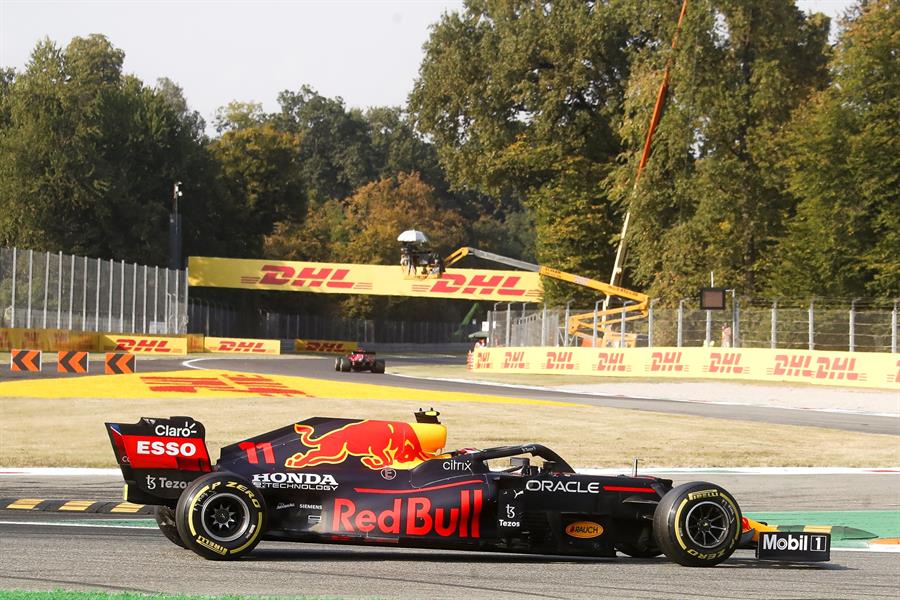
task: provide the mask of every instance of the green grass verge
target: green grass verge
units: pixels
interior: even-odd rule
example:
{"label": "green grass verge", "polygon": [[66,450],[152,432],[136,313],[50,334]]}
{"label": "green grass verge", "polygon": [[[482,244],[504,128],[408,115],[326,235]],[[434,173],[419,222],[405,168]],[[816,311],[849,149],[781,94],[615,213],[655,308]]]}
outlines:
{"label": "green grass verge", "polygon": [[[87,592],[59,590],[49,591],[40,591],[9,590],[0,592],[0,600],[251,600],[267,600],[265,597],[256,597],[232,595],[212,596],[200,596],[157,594],[152,595],[128,592],[120,593],[112,593],[96,591]],[[298,600],[327,600],[323,597],[294,596],[289,598],[294,598]],[[276,600],[287,600],[283,596]]]}

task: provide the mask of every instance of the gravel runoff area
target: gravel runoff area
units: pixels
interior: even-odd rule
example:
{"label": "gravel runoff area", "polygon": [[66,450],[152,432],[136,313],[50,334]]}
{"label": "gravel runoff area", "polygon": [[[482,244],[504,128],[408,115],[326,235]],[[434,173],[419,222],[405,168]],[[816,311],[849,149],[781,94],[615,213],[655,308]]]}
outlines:
{"label": "gravel runoff area", "polygon": [[848,387],[746,382],[737,383],[718,380],[653,380],[606,378],[578,375],[514,374],[470,371],[461,365],[405,366],[396,367],[389,365],[388,373],[416,377],[438,378],[513,386],[522,385],[566,392],[690,402],[734,404],[806,410],[842,411],[900,417],[900,389],[856,389]]}
{"label": "gravel runoff area", "polygon": [[653,398],[680,401],[728,403],[747,405],[799,409],[842,411],[888,415],[900,417],[900,391],[878,390],[862,390],[843,388],[733,383],[715,381],[705,382],[667,382],[607,382],[599,384],[554,385],[555,389],[581,393]]}

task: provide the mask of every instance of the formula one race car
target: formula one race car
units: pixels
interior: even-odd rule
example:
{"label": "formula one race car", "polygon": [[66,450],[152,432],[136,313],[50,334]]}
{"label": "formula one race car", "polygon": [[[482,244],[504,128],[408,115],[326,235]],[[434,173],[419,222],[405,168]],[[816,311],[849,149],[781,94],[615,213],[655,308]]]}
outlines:
{"label": "formula one race car", "polygon": [[671,480],[648,476],[590,476],[576,473],[558,454],[539,444],[442,452],[447,433],[434,410],[416,412],[416,423],[315,417],[224,447],[215,466],[207,454],[204,426],[190,417],[144,418],[134,424],[105,424],[126,483],[125,497],[129,502],[155,505],[158,527],[169,540],[208,559],[236,559],[249,553],[262,540],[327,543],[376,544],[407,547],[611,557],[618,552],[645,559],[663,554],[684,566],[713,566],[727,559],[739,547],[756,547],[758,558],[795,561],[829,560],[829,534],[772,531],[770,527],[743,517],[734,497],[718,485],[698,481],[673,488]]}
{"label": "formula one race car", "polygon": [[358,348],[346,356],[335,359],[335,371],[347,372],[370,371],[373,373],[385,373],[385,361],[380,359],[375,359],[376,353],[368,351]]}

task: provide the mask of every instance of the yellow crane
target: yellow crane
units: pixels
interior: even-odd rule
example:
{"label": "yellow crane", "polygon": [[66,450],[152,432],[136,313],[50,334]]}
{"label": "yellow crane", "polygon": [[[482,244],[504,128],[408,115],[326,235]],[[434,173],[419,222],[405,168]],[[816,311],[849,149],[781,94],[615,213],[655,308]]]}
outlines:
{"label": "yellow crane", "polygon": [[[604,337],[609,335],[613,319],[619,321],[623,320],[628,321],[643,319],[647,316],[649,308],[649,297],[645,294],[590,278],[527,262],[470,247],[461,247],[444,259],[444,266],[449,267],[469,255],[490,261],[537,273],[542,276],[589,288],[609,297],[617,297],[623,299],[623,306],[615,308],[604,307],[597,315],[603,324],[600,332]],[[595,323],[594,318],[595,312],[571,315],[567,324],[568,333],[582,339],[593,338]],[[634,303],[629,305],[624,305],[624,299]]]}

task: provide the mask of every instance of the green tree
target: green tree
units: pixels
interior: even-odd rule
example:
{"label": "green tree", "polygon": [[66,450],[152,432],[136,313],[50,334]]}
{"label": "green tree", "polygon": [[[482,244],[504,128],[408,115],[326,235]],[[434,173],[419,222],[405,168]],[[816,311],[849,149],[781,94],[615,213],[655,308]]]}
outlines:
{"label": "green tree", "polygon": [[221,135],[210,144],[210,151],[220,167],[223,181],[241,207],[243,228],[247,234],[261,241],[261,236],[272,233],[275,223],[296,219],[305,213],[306,197],[300,173],[299,151],[303,134],[279,130],[271,118],[264,115],[260,105],[232,103],[218,112],[216,126]]}
{"label": "green tree", "polygon": [[[433,138],[443,167],[455,188],[512,199],[514,214],[520,202],[538,229],[536,249],[538,262],[595,277],[612,266],[613,208],[602,184],[620,151],[620,140],[614,129],[621,112],[624,87],[629,72],[628,49],[632,39],[627,26],[634,11],[627,1],[544,3],[473,0],[466,3],[464,12],[447,15],[433,28],[419,76],[409,102],[420,130]],[[575,294],[573,288],[559,290],[551,284],[548,289],[551,301]]]}
{"label": "green tree", "polygon": [[849,19],[844,22],[831,69],[835,81],[798,111],[787,138],[789,150],[780,165],[786,170],[788,189],[800,200],[795,211],[788,212],[788,234],[781,240],[771,262],[772,292],[779,295],[816,295],[830,297],[874,296],[887,299],[896,298],[900,290],[900,139],[896,133],[900,124],[900,73],[897,42],[900,29],[900,8],[895,0],[876,0],[861,3]]}
{"label": "green tree", "polygon": [[48,39],[38,43],[24,72],[4,75],[0,135],[0,243],[142,262],[166,263],[168,216],[172,182],[190,177],[187,191],[186,248],[192,248],[200,238],[216,249],[222,237],[221,225],[234,222],[225,199],[216,196],[213,165],[205,158],[202,118],[188,110],[180,90],[170,82],[162,80],[157,88],[148,87],[134,77],[121,73],[124,53],[99,34],[73,39],[63,51]]}
{"label": "green tree", "polygon": [[[627,149],[608,182],[612,194],[632,215],[626,271],[637,286],[670,302],[694,294],[714,270],[717,281],[751,294],[765,289],[765,267],[775,245],[784,232],[782,216],[794,201],[784,190],[783,174],[777,165],[783,133],[792,111],[826,83],[828,19],[821,15],[804,15],[788,0],[768,0],[750,3],[727,0],[692,1],[675,51],[658,52],[672,36],[673,18],[655,32],[658,43],[636,48],[620,131]],[[635,172],[664,64],[673,61],[667,104],[654,139],[652,157],[636,191],[632,192]]]}
{"label": "green tree", "polygon": [[318,203],[331,199],[347,198],[356,188],[376,178],[375,158],[368,124],[360,110],[347,110],[341,98],[329,99],[320,95],[309,86],[303,86],[298,92],[284,91],[277,97],[282,111],[272,117],[277,130],[301,135],[299,150],[300,177],[305,184],[309,202]]}

